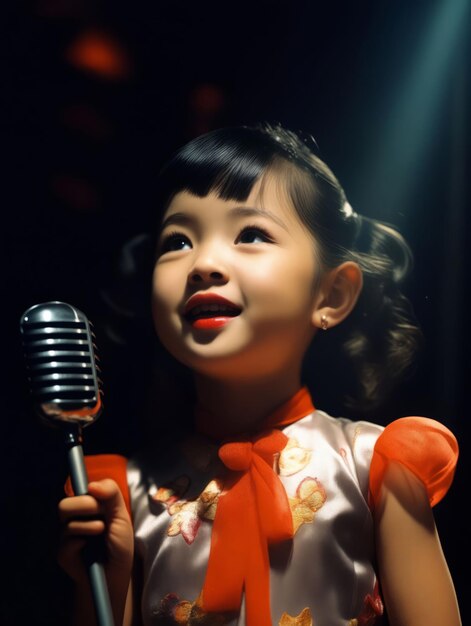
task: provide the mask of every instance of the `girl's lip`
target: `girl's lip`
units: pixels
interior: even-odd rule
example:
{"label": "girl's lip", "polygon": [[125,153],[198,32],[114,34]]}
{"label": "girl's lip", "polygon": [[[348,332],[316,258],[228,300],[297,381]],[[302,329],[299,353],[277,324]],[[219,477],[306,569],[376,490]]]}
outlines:
{"label": "girl's lip", "polygon": [[224,326],[240,314],[242,309],[231,301],[217,294],[211,293],[200,293],[191,296],[185,305],[183,315],[185,319],[194,329],[205,330],[220,328]]}
{"label": "girl's lip", "polygon": [[[241,311],[241,307],[235,304],[229,300],[217,294],[211,293],[201,293],[191,296],[186,303],[182,314],[186,317],[191,316],[191,311],[198,306],[210,305],[212,304],[224,306],[235,311],[239,314]],[[219,317],[226,317],[223,311],[221,311]]]}
{"label": "girl's lip", "polygon": [[219,328],[225,325],[234,319],[234,317],[226,316],[218,316],[216,317],[198,318],[190,322],[193,328],[201,330]]}

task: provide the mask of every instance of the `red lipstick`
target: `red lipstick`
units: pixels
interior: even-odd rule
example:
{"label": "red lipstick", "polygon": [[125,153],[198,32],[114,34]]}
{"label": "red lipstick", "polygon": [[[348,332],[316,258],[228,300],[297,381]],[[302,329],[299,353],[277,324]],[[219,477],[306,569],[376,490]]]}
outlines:
{"label": "red lipstick", "polygon": [[227,317],[220,316],[218,317],[212,317],[196,319],[191,322],[192,326],[197,329],[209,329],[218,328],[223,326],[229,321],[233,319],[233,317]]}
{"label": "red lipstick", "polygon": [[193,328],[200,329],[211,329],[221,327],[240,314],[242,308],[229,300],[217,294],[211,293],[199,293],[190,297],[184,308],[183,315]]}

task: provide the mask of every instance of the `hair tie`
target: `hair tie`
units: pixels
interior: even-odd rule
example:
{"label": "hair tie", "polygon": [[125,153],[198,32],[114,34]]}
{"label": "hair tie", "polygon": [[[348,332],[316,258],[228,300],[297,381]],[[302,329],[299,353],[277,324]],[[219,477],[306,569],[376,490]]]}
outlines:
{"label": "hair tie", "polygon": [[363,221],[362,216],[354,211],[350,203],[346,199],[342,208],[342,212],[347,222],[353,226],[353,232],[351,241],[351,245],[354,249],[358,240],[362,227]]}

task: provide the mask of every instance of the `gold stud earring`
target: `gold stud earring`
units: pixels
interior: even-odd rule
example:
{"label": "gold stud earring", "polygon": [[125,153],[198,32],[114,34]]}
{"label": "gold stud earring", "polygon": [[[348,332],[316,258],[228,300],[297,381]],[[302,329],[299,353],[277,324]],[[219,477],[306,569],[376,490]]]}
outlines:
{"label": "gold stud earring", "polygon": [[322,330],[326,331],[328,329],[329,323],[326,315],[322,315],[321,318],[321,326]]}

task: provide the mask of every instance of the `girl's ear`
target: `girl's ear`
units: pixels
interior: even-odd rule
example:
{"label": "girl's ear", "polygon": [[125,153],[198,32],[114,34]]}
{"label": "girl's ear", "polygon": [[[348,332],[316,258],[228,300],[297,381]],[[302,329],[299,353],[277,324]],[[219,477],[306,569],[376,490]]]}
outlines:
{"label": "girl's ear", "polygon": [[317,302],[312,315],[312,322],[315,327],[325,329],[332,327],[342,322],[349,314],[355,306],[361,291],[363,284],[363,277],[362,272],[358,264],[353,262],[348,261],[329,271],[323,278],[318,294]]}

